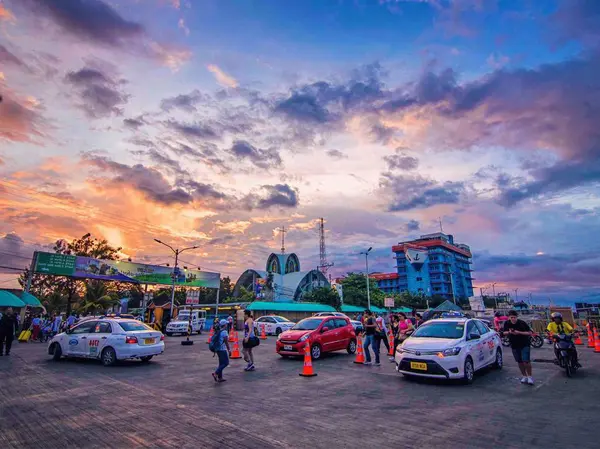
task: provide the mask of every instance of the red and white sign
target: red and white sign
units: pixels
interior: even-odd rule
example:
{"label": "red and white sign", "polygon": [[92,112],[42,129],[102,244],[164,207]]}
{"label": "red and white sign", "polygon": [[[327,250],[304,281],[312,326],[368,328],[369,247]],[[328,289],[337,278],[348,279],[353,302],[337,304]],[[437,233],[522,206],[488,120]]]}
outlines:
{"label": "red and white sign", "polygon": [[199,304],[199,296],[200,292],[201,291],[197,290],[186,291],[186,305],[192,305]]}
{"label": "red and white sign", "polygon": [[388,297],[384,298],[384,306],[387,308],[393,308],[395,304],[394,299],[393,297]]}

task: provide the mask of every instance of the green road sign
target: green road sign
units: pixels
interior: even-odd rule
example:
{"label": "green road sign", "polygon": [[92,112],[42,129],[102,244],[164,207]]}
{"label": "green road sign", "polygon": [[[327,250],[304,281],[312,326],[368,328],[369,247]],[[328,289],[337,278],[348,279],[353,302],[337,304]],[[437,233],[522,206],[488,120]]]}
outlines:
{"label": "green road sign", "polygon": [[76,256],[51,253],[38,252],[35,267],[35,272],[51,275],[67,276],[71,276],[75,273]]}

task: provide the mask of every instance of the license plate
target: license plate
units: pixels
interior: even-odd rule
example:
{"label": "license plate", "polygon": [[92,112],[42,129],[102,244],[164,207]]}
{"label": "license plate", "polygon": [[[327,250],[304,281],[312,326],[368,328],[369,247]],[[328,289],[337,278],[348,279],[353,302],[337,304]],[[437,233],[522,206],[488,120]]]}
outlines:
{"label": "license plate", "polygon": [[284,348],[285,351],[292,351],[293,349],[294,348],[290,345],[285,345]]}
{"label": "license plate", "polygon": [[427,365],[426,363],[414,362],[410,362],[410,368],[416,370],[427,371]]}
{"label": "license plate", "polygon": [[153,344],[154,344],[155,340],[154,338],[147,338],[143,340],[146,345]]}

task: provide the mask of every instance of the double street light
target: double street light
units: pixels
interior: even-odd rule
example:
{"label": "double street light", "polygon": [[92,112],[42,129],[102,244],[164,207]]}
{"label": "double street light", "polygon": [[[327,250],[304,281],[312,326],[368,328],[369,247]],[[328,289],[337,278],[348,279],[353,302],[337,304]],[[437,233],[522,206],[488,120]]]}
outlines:
{"label": "double street light", "polygon": [[182,249],[175,249],[171,246],[165,243],[158,239],[154,239],[154,241],[167,247],[172,250],[175,255],[175,261],[172,276],[172,288],[171,297],[170,316],[173,316],[174,303],[175,295],[175,286],[177,273],[178,263],[178,258],[180,254],[184,252],[189,250],[198,249],[200,246],[195,246],[189,247]]}
{"label": "double street light", "polygon": [[369,311],[371,309],[370,294],[369,270],[368,265],[368,256],[370,252],[372,249],[372,247],[369,247],[369,249],[360,253],[360,255],[365,255],[366,269],[366,275],[367,293],[368,307]]}

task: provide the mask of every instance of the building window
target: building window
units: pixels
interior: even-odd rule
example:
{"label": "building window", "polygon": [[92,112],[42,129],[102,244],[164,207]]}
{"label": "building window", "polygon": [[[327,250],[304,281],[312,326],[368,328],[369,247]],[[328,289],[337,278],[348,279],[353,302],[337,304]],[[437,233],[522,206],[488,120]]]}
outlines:
{"label": "building window", "polygon": [[416,280],[417,281],[419,282],[423,280],[423,278],[421,277],[417,277]]}

